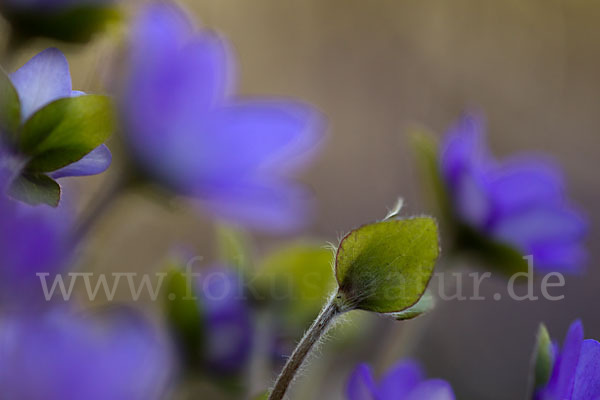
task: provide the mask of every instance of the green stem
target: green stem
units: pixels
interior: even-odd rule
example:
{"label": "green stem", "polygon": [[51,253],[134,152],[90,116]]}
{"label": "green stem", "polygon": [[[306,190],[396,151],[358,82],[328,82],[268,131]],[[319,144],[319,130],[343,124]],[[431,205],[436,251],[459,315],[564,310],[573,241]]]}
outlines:
{"label": "green stem", "polygon": [[347,310],[338,303],[337,295],[331,297],[320,313],[299,343],[286,363],[282,371],[276,381],[275,385],[267,400],[279,400],[283,399],[288,388],[296,374],[308,355],[315,345],[331,326],[335,318]]}

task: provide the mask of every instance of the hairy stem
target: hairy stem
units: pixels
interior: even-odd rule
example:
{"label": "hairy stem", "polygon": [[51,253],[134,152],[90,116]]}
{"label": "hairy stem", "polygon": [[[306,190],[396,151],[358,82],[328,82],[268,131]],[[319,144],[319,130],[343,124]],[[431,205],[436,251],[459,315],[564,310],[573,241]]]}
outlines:
{"label": "hairy stem", "polygon": [[337,301],[337,296],[332,296],[328,303],[324,307],[319,315],[305,334],[291,355],[277,379],[275,385],[267,400],[279,400],[283,399],[288,388],[302,364],[314,346],[327,331],[334,319],[344,311]]}

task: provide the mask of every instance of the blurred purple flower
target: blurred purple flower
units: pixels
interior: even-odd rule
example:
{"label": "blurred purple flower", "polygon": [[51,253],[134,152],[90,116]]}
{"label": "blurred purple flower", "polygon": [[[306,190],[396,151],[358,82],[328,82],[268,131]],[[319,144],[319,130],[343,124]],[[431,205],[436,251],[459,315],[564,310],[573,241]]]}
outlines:
{"label": "blurred purple flower", "polygon": [[[26,121],[41,108],[58,99],[84,95],[85,93],[72,90],[71,78],[68,63],[65,57],[58,49],[49,48],[36,55],[18,70],[10,75],[10,79],[16,90],[21,104],[21,118],[22,124]],[[109,166],[111,162],[111,153],[105,145],[101,145],[76,162],[48,174],[52,178],[56,179],[65,177],[94,175],[104,172]],[[0,157],[7,158],[11,152],[13,158],[19,158],[18,150],[11,148],[9,140],[4,140],[5,151],[0,153]],[[25,162],[21,162],[19,167],[24,167]]]}
{"label": "blurred purple flower", "polygon": [[247,226],[273,231],[291,230],[307,223],[310,197],[304,188],[289,181],[288,175],[304,165],[317,148],[323,132],[323,117],[309,105],[285,99],[273,98],[240,99],[231,96],[233,64],[226,41],[214,33],[206,30],[197,30],[182,11],[164,2],[146,7],[141,16],[135,21],[131,40],[131,54],[128,73],[122,98],[122,111],[127,141],[134,157],[144,172],[179,194],[196,198],[204,208],[218,216]]}
{"label": "blurred purple flower", "polygon": [[357,366],[351,375],[346,392],[348,400],[454,400],[455,396],[451,387],[447,382],[439,379],[426,379],[419,365],[412,361],[406,360],[397,363],[387,372],[380,382],[375,382],[372,370],[367,364],[361,364]]}
{"label": "blurred purple flower", "polygon": [[534,400],[595,400],[600,399],[600,342],[590,339],[584,340],[583,327],[581,322],[577,320],[571,325],[561,351],[556,343],[551,344],[551,352],[554,356],[554,364],[549,381],[545,387],[536,389]]}
{"label": "blurred purple flower", "polygon": [[202,313],[205,332],[204,354],[208,368],[224,373],[235,373],[243,369],[249,359],[253,340],[253,327],[249,307],[243,292],[243,285],[240,277],[234,270],[221,266],[213,266],[202,271],[202,275],[197,283],[197,290],[199,297],[199,306]]}
{"label": "blurred purple flower", "polygon": [[43,300],[43,293],[37,272],[50,274],[50,280],[65,267],[73,248],[73,244],[70,237],[70,229],[72,225],[72,217],[69,206],[64,201],[57,209],[45,205],[31,206],[9,198],[5,193],[10,177],[11,171],[0,164],[0,303],[15,305],[26,305],[37,304]]}
{"label": "blurred purple flower", "polygon": [[495,160],[485,147],[484,133],[481,120],[473,115],[465,115],[447,134],[441,150],[441,172],[449,191],[454,211],[461,222],[497,241],[510,245],[526,255],[533,255],[535,267],[542,270],[572,272],[579,271],[586,259],[586,252],[582,242],[586,234],[587,226],[585,219],[568,201],[560,168],[548,160],[537,156],[514,157],[500,162]]}
{"label": "blurred purple flower", "polygon": [[0,316],[0,384],[3,398],[14,400],[39,399],[52,400],[107,400],[148,400],[161,398],[168,382],[171,364],[168,348],[152,326],[131,313],[123,314],[105,321],[69,314],[60,308],[44,314]]}

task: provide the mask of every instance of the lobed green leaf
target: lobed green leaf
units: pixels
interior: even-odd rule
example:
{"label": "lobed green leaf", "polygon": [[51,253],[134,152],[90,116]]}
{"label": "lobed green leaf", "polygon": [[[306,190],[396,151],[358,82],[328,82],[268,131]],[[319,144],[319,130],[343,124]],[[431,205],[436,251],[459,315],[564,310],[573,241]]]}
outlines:
{"label": "lobed green leaf", "polygon": [[42,174],[22,174],[13,180],[9,189],[9,194],[16,199],[32,205],[46,204],[56,208],[60,202],[61,188],[54,180],[47,176]]}
{"label": "lobed green leaf", "polygon": [[59,99],[49,104],[37,112],[30,118],[26,122],[19,137],[21,150],[31,158],[26,167],[28,171],[39,173],[54,171],[79,160],[91,151],[106,141],[115,129],[115,118],[111,102],[106,96],[92,95]]}
{"label": "lobed green leaf", "polygon": [[0,67],[0,135],[3,135],[9,141],[13,141],[18,131],[21,121],[20,101],[16,90],[7,74]]}
{"label": "lobed green leaf", "polygon": [[429,217],[417,217],[408,219],[390,220],[363,226],[349,233],[341,242],[336,257],[336,275],[343,303],[349,307],[382,313],[401,312],[416,304],[424,293],[434,271],[435,264],[440,252],[439,245],[438,228],[434,219]]}
{"label": "lobed green leaf", "polygon": [[539,328],[534,352],[532,382],[533,382],[532,389],[538,388],[547,384],[550,378],[552,372],[554,361],[553,357],[551,339],[547,329],[544,324],[541,324]]}

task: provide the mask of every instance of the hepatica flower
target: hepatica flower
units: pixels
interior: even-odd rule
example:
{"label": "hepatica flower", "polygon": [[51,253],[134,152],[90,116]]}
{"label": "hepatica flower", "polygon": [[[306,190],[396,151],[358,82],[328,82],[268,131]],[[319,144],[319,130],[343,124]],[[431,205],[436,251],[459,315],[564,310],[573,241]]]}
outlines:
{"label": "hepatica flower", "polygon": [[360,364],[352,373],[346,389],[347,400],[454,400],[455,396],[450,385],[445,381],[438,379],[425,379],[423,372],[418,364],[410,360],[403,360],[392,366],[379,382],[375,380],[372,369],[366,364]]}
{"label": "hepatica flower", "polygon": [[12,169],[14,178],[9,191],[14,197],[32,204],[44,203],[56,206],[60,198],[60,186],[53,180],[66,177],[98,174],[107,169],[111,161],[110,151],[103,143],[113,131],[113,120],[110,103],[107,98],[72,90],[69,68],[66,58],[59,50],[51,48],[40,53],[15,72],[8,76],[0,71],[0,140],[2,164]]}
{"label": "hepatica flower", "polygon": [[24,38],[32,36],[43,36],[71,42],[86,42],[97,32],[103,29],[107,23],[117,17],[117,12],[115,6],[116,0],[0,0],[0,10],[11,24],[17,36]]}
{"label": "hepatica flower", "polygon": [[251,227],[274,231],[293,229],[306,223],[309,197],[303,188],[289,181],[288,176],[302,166],[313,153],[322,135],[322,119],[319,113],[306,104],[279,98],[235,98],[230,93],[233,65],[227,43],[213,32],[196,29],[181,11],[165,3],[146,7],[134,24],[131,40],[131,55],[122,98],[122,112],[127,142],[138,165],[150,177],[179,194],[196,198],[203,207],[219,217]]}
{"label": "hepatica flower", "polygon": [[580,321],[576,321],[571,325],[561,350],[556,343],[551,343],[546,327],[542,325],[538,338],[538,345],[534,365],[535,387],[533,400],[595,400],[600,399],[600,342],[590,339],[584,340],[583,327]]}
{"label": "hepatica flower", "polygon": [[443,180],[449,194],[452,212],[462,225],[491,240],[508,245],[524,255],[532,255],[534,266],[540,270],[570,272],[579,271],[586,257],[586,252],[582,242],[586,232],[586,222],[580,213],[569,201],[565,192],[565,185],[559,168],[544,158],[537,156],[520,156],[498,161],[486,150],[482,122],[475,116],[465,115],[447,134],[440,152],[440,167]]}
{"label": "hepatica flower", "polygon": [[133,315],[121,315],[102,321],[89,316],[75,316],[59,308],[46,314],[5,316],[0,319],[0,384],[4,398],[13,400],[30,399],[63,400],[79,399],[98,400],[149,400],[162,398],[169,378],[170,362],[168,348],[152,326]]}

